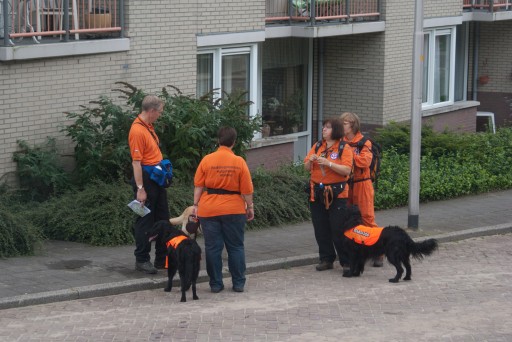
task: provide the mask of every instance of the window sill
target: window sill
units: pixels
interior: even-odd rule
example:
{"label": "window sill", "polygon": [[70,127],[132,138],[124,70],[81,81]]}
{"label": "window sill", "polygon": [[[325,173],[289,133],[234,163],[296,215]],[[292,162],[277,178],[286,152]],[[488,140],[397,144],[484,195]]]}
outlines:
{"label": "window sill", "polygon": [[433,108],[426,109],[422,110],[422,116],[425,117],[451,112],[467,108],[476,107],[480,105],[480,102],[476,101],[459,101],[452,104],[444,106]]}
{"label": "window sill", "polygon": [[284,136],[276,136],[256,139],[250,142],[250,149],[272,146],[272,145],[276,145],[296,142],[298,140],[297,136],[282,135]]}
{"label": "window sill", "polygon": [[70,56],[118,52],[130,50],[130,40],[127,38],[114,38],[112,39],[86,40],[82,41],[62,42],[48,44],[26,45],[20,45],[12,47],[0,47],[0,62],[23,60],[37,59]]}

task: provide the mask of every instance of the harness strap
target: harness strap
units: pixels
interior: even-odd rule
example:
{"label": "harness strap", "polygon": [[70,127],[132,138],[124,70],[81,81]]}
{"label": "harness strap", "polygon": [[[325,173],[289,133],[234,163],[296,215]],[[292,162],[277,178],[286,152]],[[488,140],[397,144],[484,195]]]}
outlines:
{"label": "harness strap", "polygon": [[[166,246],[167,248],[171,247],[176,250],[180,243],[184,240],[188,238],[189,237],[182,235],[181,235],[174,237],[174,238],[167,241]],[[165,267],[167,270],[168,266],[168,256],[166,258]]]}
{"label": "harness strap", "polygon": [[222,195],[229,194],[234,194],[241,195],[241,192],[237,191],[233,191],[219,188],[206,188],[206,192],[209,194],[217,194]]}

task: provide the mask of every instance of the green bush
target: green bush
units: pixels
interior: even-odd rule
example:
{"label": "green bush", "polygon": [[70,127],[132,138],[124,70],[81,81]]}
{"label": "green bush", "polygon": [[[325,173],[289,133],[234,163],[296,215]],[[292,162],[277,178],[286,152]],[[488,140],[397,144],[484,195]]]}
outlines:
{"label": "green bush", "polygon": [[2,201],[0,204],[0,257],[12,257],[24,255],[33,255],[37,247],[39,247],[42,241],[42,235],[40,230],[31,222],[14,207]]}
{"label": "green bush", "polygon": [[[245,100],[245,94],[232,95],[224,94],[222,100],[214,101],[212,93],[208,94],[199,99],[183,95],[179,89],[169,86],[175,91],[172,95],[165,87],[158,95],[165,103],[164,111],[154,125],[160,139],[162,155],[173,163],[175,177],[190,181],[202,157],[216,149],[218,128],[224,125],[232,126],[237,130],[238,138],[234,150],[238,155],[244,155],[249,143],[260,126],[261,117],[248,118],[247,109],[251,103]],[[122,106],[114,104],[113,100],[104,96],[97,101],[91,101],[92,107],[83,107],[79,113],[65,113],[74,123],[63,129],[75,144],[75,157],[76,163],[75,184],[86,184],[93,179],[101,179],[108,182],[129,178],[131,174],[131,159],[128,144],[128,134],[134,119],[140,112],[142,101],[146,94],[144,91],[124,82],[117,82],[122,88],[114,90],[123,94],[126,104]]]}
{"label": "green bush", "polygon": [[51,196],[59,194],[68,189],[70,185],[69,177],[62,167],[58,165],[58,157],[55,139],[48,137],[46,143],[38,146],[30,147],[27,142],[19,140],[18,143],[20,150],[13,153],[13,159],[17,165],[16,173],[18,177],[21,187],[19,191],[26,200],[42,201],[47,199]]}

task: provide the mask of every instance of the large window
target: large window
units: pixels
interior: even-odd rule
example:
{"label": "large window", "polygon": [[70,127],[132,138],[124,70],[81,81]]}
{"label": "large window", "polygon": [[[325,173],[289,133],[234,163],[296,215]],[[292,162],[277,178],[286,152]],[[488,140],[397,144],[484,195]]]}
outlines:
{"label": "large window", "polygon": [[307,74],[308,45],[305,40],[297,38],[284,38],[265,41],[263,45],[262,78],[262,115],[264,124],[263,129],[263,135],[279,135],[300,132],[306,130]]}
{"label": "large window", "polygon": [[444,28],[440,29],[426,30],[424,37],[424,53],[423,84],[423,91],[422,96],[423,108],[425,108],[450,104],[454,102],[455,57],[455,28]]}
{"label": "large window", "polygon": [[[225,94],[239,94],[244,93],[247,100],[256,103],[256,92],[257,79],[256,75],[257,65],[257,47],[255,44],[250,46],[208,49],[199,52],[197,58],[197,71],[196,94],[198,97],[214,90],[214,97],[217,98],[221,97]],[[248,114],[255,115],[254,104]]]}

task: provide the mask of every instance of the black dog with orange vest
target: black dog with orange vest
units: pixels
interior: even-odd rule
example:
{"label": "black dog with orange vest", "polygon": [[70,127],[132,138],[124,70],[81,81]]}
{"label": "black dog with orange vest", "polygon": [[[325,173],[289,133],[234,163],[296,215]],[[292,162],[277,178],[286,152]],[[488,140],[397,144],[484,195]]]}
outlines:
{"label": "black dog with orange vest", "polygon": [[180,230],[174,228],[167,219],[155,223],[149,235],[149,242],[161,237],[166,244],[167,250],[166,268],[168,269],[168,281],[164,291],[169,292],[172,290],[172,282],[176,272],[179,272],[182,293],[181,302],[186,302],[186,297],[185,292],[192,287],[193,297],[194,301],[198,299],[196,291],[196,283],[199,275],[201,255],[202,251],[196,240],[189,237]]}
{"label": "black dog with orange vest", "polygon": [[347,211],[347,216],[342,228],[344,250],[348,253],[350,262],[350,271],[344,272],[342,276],[347,277],[358,276],[363,273],[366,261],[372,258],[385,254],[388,261],[395,267],[397,272],[394,278],[389,279],[389,282],[395,283],[399,282],[404,270],[402,264],[405,266],[406,273],[403,280],[411,280],[411,274],[410,255],[418,260],[433,253],[439,245],[435,239],[428,239],[418,243],[414,241],[403,229],[397,226],[377,227],[367,227],[362,225],[361,214],[357,206],[350,206]]}

